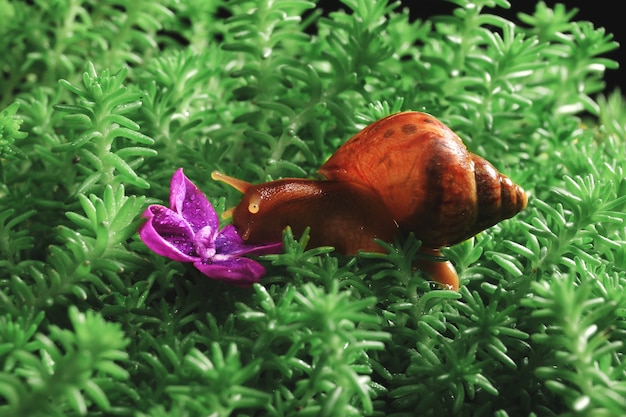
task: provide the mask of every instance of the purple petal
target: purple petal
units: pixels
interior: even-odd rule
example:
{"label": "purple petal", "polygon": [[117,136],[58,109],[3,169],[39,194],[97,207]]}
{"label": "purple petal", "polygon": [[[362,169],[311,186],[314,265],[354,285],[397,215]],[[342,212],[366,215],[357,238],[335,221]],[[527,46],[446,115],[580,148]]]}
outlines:
{"label": "purple petal", "polygon": [[194,266],[205,275],[211,278],[229,282],[238,285],[247,286],[260,281],[261,276],[265,275],[265,268],[257,262],[251,259],[245,258],[234,257],[229,259],[213,262],[203,262],[199,261],[194,263]]}
{"label": "purple petal", "polygon": [[195,253],[201,258],[199,259],[207,260],[215,256],[216,252],[215,242],[216,234],[217,234],[215,229],[211,229],[211,227],[207,226],[196,233],[194,237],[194,243]]}
{"label": "purple petal", "polygon": [[277,242],[269,244],[247,244],[239,235],[233,225],[226,225],[219,233],[215,240],[216,252],[219,254],[240,256],[245,255],[259,255],[277,253],[282,252],[282,242]]}
{"label": "purple petal", "polygon": [[209,225],[213,231],[219,229],[219,220],[214,209],[202,191],[185,176],[181,167],[174,174],[171,181],[170,190],[170,207],[184,218],[190,225],[194,233]]}
{"label": "purple petal", "polygon": [[150,205],[142,215],[148,219],[138,230],[139,235],[143,242],[153,251],[158,254],[180,262],[196,262],[199,258],[195,254],[193,242],[194,234],[189,225],[179,214],[163,206],[157,205]]}

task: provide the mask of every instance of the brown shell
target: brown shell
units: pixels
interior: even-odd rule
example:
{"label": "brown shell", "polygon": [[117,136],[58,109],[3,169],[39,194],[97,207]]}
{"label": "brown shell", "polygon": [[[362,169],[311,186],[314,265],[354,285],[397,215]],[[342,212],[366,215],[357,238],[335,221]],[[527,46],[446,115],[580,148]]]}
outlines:
{"label": "brown shell", "polygon": [[384,118],[368,126],[340,147],[318,171],[328,179],[359,183],[375,191],[387,207],[393,218],[404,231],[414,232],[426,247],[437,248],[458,243],[495,224],[518,213],[526,206],[527,198],[523,189],[501,174],[486,160],[469,152],[459,137],[445,125],[430,115],[419,112],[402,112]]}

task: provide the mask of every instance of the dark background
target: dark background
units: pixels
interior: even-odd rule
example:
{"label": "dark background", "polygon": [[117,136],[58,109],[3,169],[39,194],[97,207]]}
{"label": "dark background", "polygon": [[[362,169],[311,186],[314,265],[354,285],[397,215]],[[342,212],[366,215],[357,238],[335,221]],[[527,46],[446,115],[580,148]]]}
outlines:
{"label": "dark background", "polygon": [[[578,9],[578,13],[573,17],[573,21],[589,21],[593,23],[595,28],[605,27],[607,33],[613,34],[614,40],[621,44],[619,48],[603,56],[615,60],[620,64],[620,68],[613,70],[607,70],[605,74],[605,81],[607,86],[604,92],[608,93],[619,87],[623,94],[626,90],[626,27],[626,18],[620,9],[620,2],[607,0],[563,0],[559,1],[543,0],[551,9],[556,3],[563,3],[568,11],[574,8]],[[403,7],[409,8],[411,19],[426,19],[432,16],[444,14],[450,14],[456,5],[447,1],[437,0],[401,0]],[[533,14],[538,1],[532,0],[510,0],[511,8],[507,10],[500,8],[486,10],[491,11],[512,21],[518,23],[517,14],[521,12]],[[339,0],[322,0],[318,4],[326,12],[343,8]]]}

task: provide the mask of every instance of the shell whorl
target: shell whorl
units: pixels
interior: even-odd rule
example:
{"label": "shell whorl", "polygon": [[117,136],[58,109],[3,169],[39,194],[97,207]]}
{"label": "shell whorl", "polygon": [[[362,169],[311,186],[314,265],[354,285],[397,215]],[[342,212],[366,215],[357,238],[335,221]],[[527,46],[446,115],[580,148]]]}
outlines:
{"label": "shell whorl", "polygon": [[476,155],[471,154],[474,162],[477,193],[477,216],[474,229],[478,232],[492,226],[502,220],[512,217],[526,207],[527,201],[527,195],[523,189],[506,176],[500,173],[486,160]]}

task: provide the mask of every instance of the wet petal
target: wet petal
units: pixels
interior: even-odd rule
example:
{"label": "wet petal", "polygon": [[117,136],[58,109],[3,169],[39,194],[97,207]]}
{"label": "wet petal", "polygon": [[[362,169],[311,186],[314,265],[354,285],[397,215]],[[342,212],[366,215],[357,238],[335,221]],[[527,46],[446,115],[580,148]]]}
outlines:
{"label": "wet petal", "polygon": [[199,259],[195,254],[193,240],[194,234],[189,225],[179,214],[163,206],[157,205],[150,205],[143,214],[142,216],[148,219],[140,228],[138,232],[143,242],[153,251],[158,254],[180,262],[195,262]]}
{"label": "wet petal", "polygon": [[194,238],[194,242],[195,252],[201,259],[206,261],[215,256],[216,252],[215,242],[215,238],[216,232],[208,226],[203,228],[195,234]]}
{"label": "wet petal", "polygon": [[277,253],[282,252],[282,242],[277,242],[269,244],[247,244],[239,235],[233,225],[226,225],[219,233],[216,238],[215,243],[216,252],[219,254],[228,254],[236,256],[249,255],[259,255]]}
{"label": "wet petal", "polygon": [[282,242],[261,245],[247,244],[239,235],[234,226],[230,225],[218,232],[219,220],[214,209],[206,197],[184,174],[182,168],[173,174],[170,186],[170,201],[171,209],[158,205],[150,205],[143,215],[148,219],[139,229],[140,237],[148,247],[158,254],[180,262],[193,262],[195,267],[209,277],[230,282],[236,285],[248,286],[257,281],[265,274],[265,268],[254,260],[242,257],[244,255],[257,255],[281,252]]}
{"label": "wet petal", "polygon": [[185,176],[181,167],[174,174],[171,181],[170,190],[170,207],[184,218],[190,225],[194,233],[207,226],[216,231],[219,226],[219,219],[214,209],[202,191]]}
{"label": "wet petal", "polygon": [[261,276],[265,275],[265,268],[260,264],[252,259],[237,257],[214,262],[195,262],[193,265],[205,275],[211,278],[229,282],[238,285],[247,286],[260,281]]}

